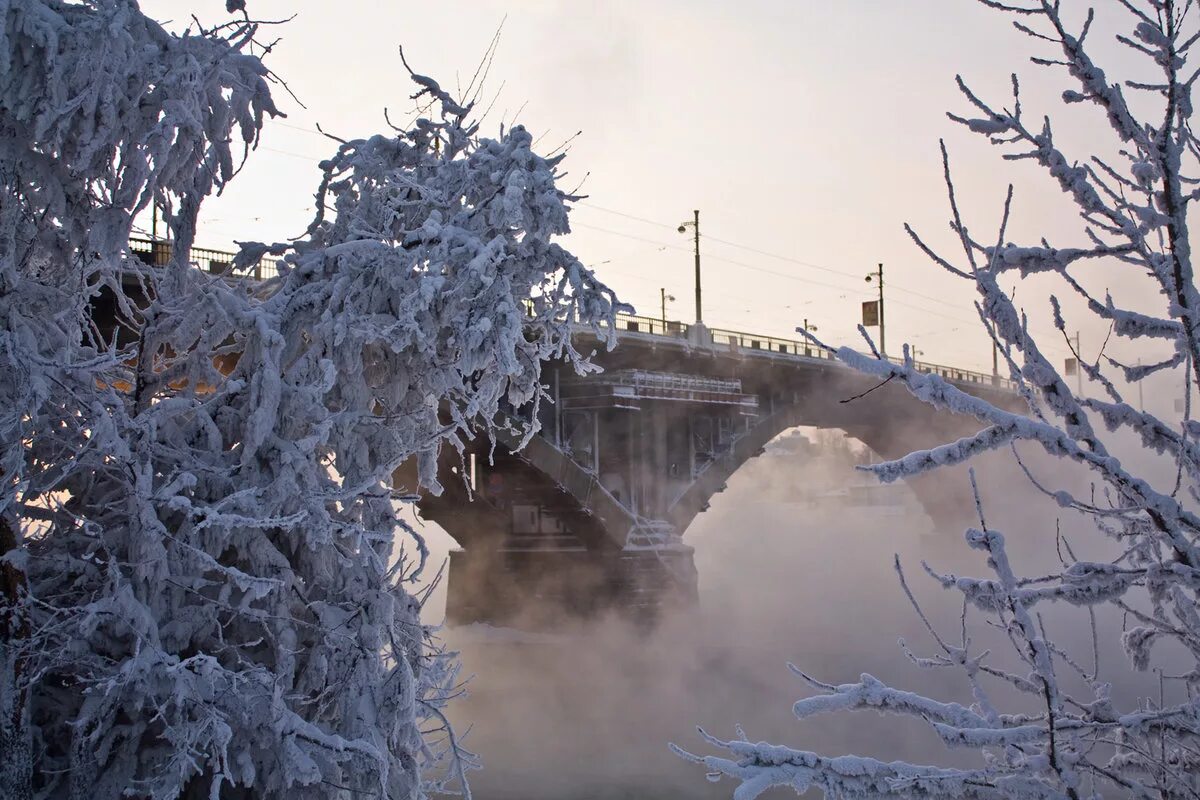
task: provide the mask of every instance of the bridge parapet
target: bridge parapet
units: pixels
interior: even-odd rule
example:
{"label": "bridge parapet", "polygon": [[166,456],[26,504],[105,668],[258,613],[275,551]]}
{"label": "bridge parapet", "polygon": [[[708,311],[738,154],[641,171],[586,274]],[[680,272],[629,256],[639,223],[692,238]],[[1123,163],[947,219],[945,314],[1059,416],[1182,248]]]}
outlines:
{"label": "bridge parapet", "polygon": [[[157,239],[130,238],[129,243],[129,254],[148,266],[164,266],[170,262],[175,246],[172,241]],[[188,252],[187,260],[199,270],[219,275],[228,275],[235,257],[234,253],[193,246]],[[265,280],[280,276],[280,259],[270,256],[264,256],[255,263],[246,277],[255,280]]]}
{"label": "bridge parapet", "polygon": [[[826,362],[837,362],[833,352],[806,340],[799,340],[721,328],[705,328],[707,335],[697,339],[692,329],[698,326],[670,320],[664,320],[635,315],[618,315],[616,322],[618,340],[631,336],[654,338],[685,343],[695,347],[704,347],[757,357],[788,358],[803,358]],[[957,384],[988,386],[1005,392],[1016,392],[1015,382],[1002,376],[930,362],[915,360],[913,365],[921,372],[936,375]],[[891,357],[890,362],[901,364],[902,359]]]}
{"label": "bridge parapet", "polygon": [[[728,348],[732,351],[785,357],[810,358],[826,361],[835,360],[832,353],[817,346],[812,342],[721,328],[709,328],[702,323],[691,324],[680,321],[634,314],[621,314],[615,319],[618,336],[633,334],[683,342],[699,347]],[[916,360],[915,365],[920,370],[959,383],[993,386],[1006,391],[1015,391],[1015,385],[1008,378],[966,369]],[[129,240],[130,254],[149,266],[162,266],[169,263],[175,243],[165,240],[155,240],[135,237]],[[215,274],[227,274],[236,255],[231,252],[193,246],[188,253],[188,259],[197,269]],[[252,268],[246,277],[256,280],[267,280],[281,275],[281,259],[264,255]],[[900,363],[900,359],[892,358],[893,362]]]}

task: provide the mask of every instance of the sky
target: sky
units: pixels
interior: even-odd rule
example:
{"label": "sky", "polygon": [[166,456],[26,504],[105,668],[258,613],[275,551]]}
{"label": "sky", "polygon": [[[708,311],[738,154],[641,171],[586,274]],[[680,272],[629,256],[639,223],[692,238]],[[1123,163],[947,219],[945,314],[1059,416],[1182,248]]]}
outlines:
{"label": "sky", "polygon": [[[1005,17],[970,0],[745,0],[739,3],[663,0],[476,0],[453,4],[249,0],[250,13],[261,19],[295,18],[261,35],[278,41],[266,61],[287,85],[275,94],[288,119],[268,122],[260,145],[233,186],[205,206],[199,242],[221,248],[237,240],[279,240],[300,235],[311,216],[318,161],[336,148],[316,127],[346,139],[385,132],[384,109],[396,120],[410,119],[412,88],[397,52],[402,45],[410,66],[449,87],[466,86],[500,26],[499,48],[486,71],[484,134],[516,122],[529,128],[546,153],[568,143],[563,186],[588,195],[574,208],[567,246],[642,314],[659,316],[662,291],[675,298],[665,310],[671,319],[694,319],[692,239],[675,228],[700,209],[704,322],[717,327],[791,337],[805,322],[829,343],[859,345],[860,304],[877,292],[864,276],[884,263],[888,351],[910,342],[926,361],[991,371],[991,346],[975,315],[971,286],[942,272],[917,250],[902,227],[906,222],[953,255],[938,140],[945,138],[968,225],[982,238],[993,238],[1007,184],[1017,187],[1011,239],[1031,244],[1044,235],[1060,246],[1079,242],[1077,218],[1055,184],[1029,164],[1004,162],[998,149],[947,119],[945,111],[968,112],[953,79],[959,72],[981,95],[1006,103],[1012,71],[1023,78],[1022,101],[1029,115],[1053,114],[1063,142],[1082,156],[1111,140],[1101,112],[1058,103],[1067,76],[1030,65],[1027,56],[1047,50],[1011,28]],[[1047,294],[1062,287],[1033,283],[1018,290],[1045,351],[1060,359],[1069,352],[1050,324]],[[208,23],[225,17],[221,0],[144,0],[146,12],[179,28],[194,14]],[[1106,334],[1067,300],[1068,326],[1081,329],[1084,357],[1095,357]],[[1137,74],[1129,56],[1110,44],[1114,29],[1104,17],[1098,25],[1098,52],[1117,70]],[[1135,287],[1137,280],[1098,266],[1091,288]],[[1141,357],[1111,342],[1108,352]]]}

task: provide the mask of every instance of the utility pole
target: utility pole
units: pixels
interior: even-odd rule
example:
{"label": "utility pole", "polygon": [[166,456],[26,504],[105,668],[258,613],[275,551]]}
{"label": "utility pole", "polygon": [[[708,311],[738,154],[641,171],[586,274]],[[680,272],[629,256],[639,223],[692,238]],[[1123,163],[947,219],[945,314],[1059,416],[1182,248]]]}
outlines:
{"label": "utility pole", "polygon": [[[1144,413],[1143,381],[1140,378],[1137,382],[1139,401],[1139,411]],[[1138,368],[1142,366],[1142,359],[1139,357],[1137,364]]]}
{"label": "utility pole", "polygon": [[1083,393],[1082,382],[1082,358],[1080,340],[1080,332],[1077,330],[1075,337],[1076,372],[1077,382],[1077,392],[1081,397]]}
{"label": "utility pole", "polygon": [[993,339],[992,365],[993,369],[992,376],[993,374],[993,385],[998,385],[999,372],[998,369],[998,340]]}
{"label": "utility pole", "polygon": [[879,342],[879,346],[880,353],[885,359],[887,355],[886,349],[885,328],[883,263],[879,263],[877,272],[869,273],[865,279],[869,283],[877,280],[879,297],[878,302],[878,318],[880,331]]}
{"label": "utility pole", "polygon": [[685,222],[679,225],[678,232],[684,233],[689,225],[693,227],[694,237],[695,285],[696,323],[702,323],[701,270],[700,247],[699,218],[699,209],[694,212],[694,220]]}

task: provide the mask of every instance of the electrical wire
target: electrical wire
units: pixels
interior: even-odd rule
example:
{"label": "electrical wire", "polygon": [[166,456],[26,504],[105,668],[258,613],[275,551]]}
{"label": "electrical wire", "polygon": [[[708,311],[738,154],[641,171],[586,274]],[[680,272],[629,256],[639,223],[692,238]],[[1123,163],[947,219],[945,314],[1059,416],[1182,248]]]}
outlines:
{"label": "electrical wire", "polygon": [[[733,241],[705,234],[705,240],[822,272],[852,281],[850,285],[836,284],[777,270],[707,252],[703,257],[708,261],[716,261],[809,286],[831,289],[861,297],[866,294],[859,282],[859,274],[771,252]],[[676,243],[663,241],[574,220],[572,228],[581,228],[655,246],[660,250],[665,249],[691,253],[692,248]],[[978,318],[970,318],[920,306],[892,295],[887,299],[888,305],[899,305],[924,314],[931,315],[962,324],[973,325],[979,322]],[[677,226],[582,200],[577,201],[576,205],[656,227],[675,230]],[[893,284],[888,289],[940,305],[961,308],[960,304]],[[317,163],[324,158],[261,145],[256,149]],[[280,121],[273,121],[275,125],[327,138],[321,131]],[[615,269],[631,279],[654,283],[658,281]],[[727,297],[748,302],[746,299],[723,293]]]}
{"label": "electrical wire", "polygon": [[[812,269],[858,280],[860,276],[858,274],[795,258],[759,249],[751,246],[705,234],[704,238],[710,241]],[[579,201],[579,205],[658,227],[673,228],[668,224],[613,209],[606,208],[585,200]],[[950,306],[957,306],[956,303],[900,286],[892,285],[893,290],[912,295],[933,302]]]}

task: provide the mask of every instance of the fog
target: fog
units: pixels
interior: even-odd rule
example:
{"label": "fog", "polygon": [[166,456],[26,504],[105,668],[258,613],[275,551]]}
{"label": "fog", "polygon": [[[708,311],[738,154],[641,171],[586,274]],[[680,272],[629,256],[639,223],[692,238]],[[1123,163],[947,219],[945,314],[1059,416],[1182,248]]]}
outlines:
{"label": "fog", "polygon": [[[940,571],[987,576],[983,555],[966,547],[960,533],[937,531],[910,490],[902,485],[879,490],[883,505],[858,506],[828,488],[871,482],[850,463],[872,458],[859,444],[848,447],[827,432],[799,431],[822,445],[801,455],[766,454],[746,464],[686,533],[700,577],[700,607],[671,617],[649,632],[609,618],[550,635],[518,637],[478,625],[444,630],[445,644],[461,652],[469,693],[451,707],[451,717],[485,767],[471,774],[472,791],[481,800],[599,798],[730,798],[734,783],[707,783],[703,769],[670,753],[668,741],[702,755],[715,752],[696,734],[697,725],[722,738],[734,738],[738,722],[749,737],[832,755],[850,753],[945,764],[963,763],[971,754],[947,751],[924,723],[867,713],[835,714],[800,722],[791,715],[792,702],[813,692],[785,666],[788,662],[829,683],[855,682],[864,671],[890,684],[942,699],[970,702],[965,681],[958,672],[921,670],[903,655],[896,642],[902,636],[918,655],[934,655],[937,647],[902,591],[892,560],[898,554],[914,593],[931,621],[952,644],[960,641],[961,596],[944,590],[921,571],[922,558]],[[1113,551],[1075,512],[1065,512],[1030,486],[1007,455],[980,462],[978,470],[988,524],[1005,532],[1015,565],[1031,572],[1057,565],[1059,530],[1081,558],[1100,558]],[[1095,653],[1087,613],[1079,609],[1040,607],[1049,632],[1089,670],[1098,655],[1101,679],[1116,681],[1115,696],[1158,696],[1157,677],[1131,678],[1119,646],[1120,618],[1100,619]],[[975,651],[992,646],[995,664],[1015,666],[1010,646],[973,611],[969,618]],[[1030,455],[1028,464],[1051,484],[1089,492],[1082,477]],[[966,471],[949,469],[938,478],[940,488],[971,501]],[[453,542],[428,522],[423,529],[437,557]],[[1028,701],[994,689],[1005,711],[1029,709]],[[430,621],[444,614],[443,586],[425,606]],[[1146,465],[1160,480],[1172,477],[1166,465]],[[776,789],[766,797],[795,797],[793,791]]]}

